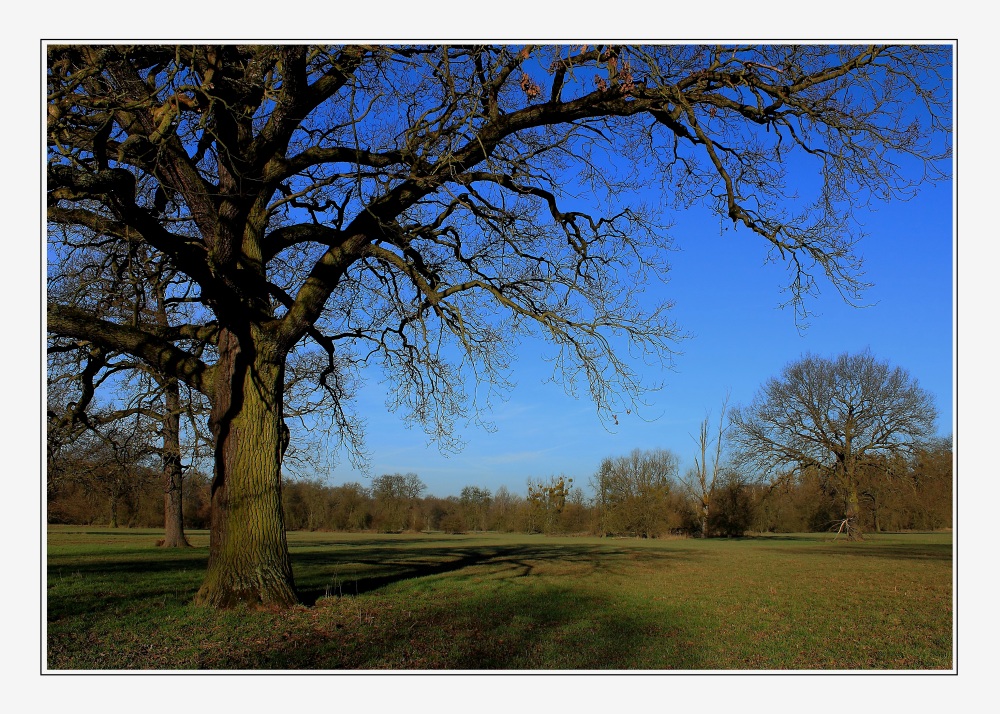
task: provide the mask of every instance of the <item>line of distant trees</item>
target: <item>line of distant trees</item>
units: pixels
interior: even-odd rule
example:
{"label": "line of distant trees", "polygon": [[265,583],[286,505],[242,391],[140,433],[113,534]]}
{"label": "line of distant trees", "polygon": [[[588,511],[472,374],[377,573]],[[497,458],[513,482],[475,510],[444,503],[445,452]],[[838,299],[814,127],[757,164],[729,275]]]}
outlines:
{"label": "line of distant trees", "polygon": [[[365,483],[331,484],[319,479],[287,479],[283,486],[284,516],[287,530],[466,533],[488,531],[511,533],[582,534],[653,538],[673,535],[738,536],[755,532],[828,531],[840,521],[846,492],[821,469],[808,469],[764,483],[728,466],[721,468],[713,488],[707,519],[703,519],[704,495],[690,472],[683,477],[678,474],[678,458],[670,452],[656,449],[605,459],[585,490],[566,475],[529,480],[524,495],[502,486],[494,491],[474,484],[463,488],[458,496],[440,497],[426,494],[426,487],[417,474],[382,474]],[[952,440],[934,438],[916,446],[909,455],[872,459],[859,468],[860,525],[866,531],[930,530],[952,526]],[[49,479],[48,520],[53,523],[148,527],[163,526],[162,481],[157,468],[98,458],[100,449],[88,458],[79,453],[71,468],[57,469]],[[191,469],[185,474],[183,499],[185,528],[208,528],[210,513],[210,478]]]}
{"label": "line of distant trees", "polygon": [[[525,495],[468,484],[458,496],[432,497],[417,474],[381,474],[367,483],[332,485],[319,479],[284,478],[281,490],[285,527],[289,530],[311,530],[578,533],[649,538],[677,534],[736,537],[747,532],[839,531],[856,538],[869,531],[946,528],[952,525],[952,439],[931,436],[937,413],[932,398],[906,371],[879,360],[868,351],[829,358],[807,355],[786,365],[780,376],[768,380],[750,403],[729,410],[727,396],[713,429],[710,414],[700,423],[693,466],[681,475],[678,455],[666,450],[647,450],[603,459],[585,490],[566,475],[528,480]],[[154,446],[156,431],[142,420],[146,410],[131,409],[118,418],[59,418],[59,410],[51,410],[48,449],[48,522],[157,527],[177,514],[162,504],[183,502],[182,527],[205,528],[210,521],[210,479],[190,467],[182,479],[180,458],[175,458],[177,473],[167,478],[159,461],[167,449]],[[164,498],[183,481],[181,499]],[[182,452],[175,428],[173,454]]]}

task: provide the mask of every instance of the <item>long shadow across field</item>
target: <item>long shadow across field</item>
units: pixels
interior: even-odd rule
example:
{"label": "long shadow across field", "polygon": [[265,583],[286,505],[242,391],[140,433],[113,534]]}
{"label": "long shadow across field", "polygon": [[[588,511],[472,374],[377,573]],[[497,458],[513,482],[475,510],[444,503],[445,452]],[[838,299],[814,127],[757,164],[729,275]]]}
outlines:
{"label": "long shadow across field", "polygon": [[[636,564],[657,569],[675,561],[701,557],[699,553],[551,543],[482,545],[482,541],[459,547],[450,539],[430,548],[412,543],[354,542],[343,548],[295,553],[293,559],[301,601],[327,614],[323,621],[334,621],[334,630],[313,631],[310,636],[225,652],[225,660],[200,663],[211,668],[354,669],[359,668],[490,670],[495,669],[697,669],[706,665],[695,636],[679,610],[663,606],[650,610],[625,604],[613,589],[592,586],[606,581],[602,576],[632,573]],[[410,581],[416,588],[385,593],[384,601],[354,597]],[[435,594],[431,595],[411,581],[443,575],[450,576],[431,586]],[[371,607],[372,622],[359,629],[352,621],[368,612]],[[335,573],[341,573],[340,591],[332,591],[328,584]]]}
{"label": "long shadow across field", "polygon": [[948,544],[907,544],[854,542],[838,544],[834,543],[824,546],[809,549],[808,553],[827,556],[852,557],[870,557],[888,559],[906,559],[944,561],[952,561],[952,546]]}
{"label": "long shadow across field", "polygon": [[[50,562],[48,616],[51,663],[56,668],[69,661],[85,661],[90,668],[156,668],[143,647],[188,653],[173,666],[215,669],[567,669],[700,668],[705,662],[680,612],[662,605],[655,612],[624,603],[603,577],[631,573],[634,566],[655,568],[699,554],[612,545],[537,543],[484,543],[482,538],[409,540],[339,540],[330,538],[293,545],[291,552],[300,599],[311,608],[274,613],[262,610],[234,620],[226,614],[186,608],[201,582],[207,548],[171,553],[138,550],[102,559],[55,555]],[[193,644],[160,627],[155,614],[164,606],[200,633],[231,627],[224,645]],[[123,617],[133,630],[123,637],[107,635]],[[329,584],[340,577],[341,591],[332,594]],[[377,599],[363,595],[384,590]],[[400,590],[390,586],[409,582]]]}
{"label": "long shadow across field", "polygon": [[[481,545],[481,539],[450,537],[412,541],[360,540],[356,541],[328,540],[312,541],[291,551],[298,595],[303,605],[312,606],[323,596],[366,594],[400,582],[452,573],[487,564],[510,571],[509,577],[527,577],[545,565],[574,566],[595,574],[606,572],[623,559],[640,559],[649,563],[697,557],[684,551],[667,552],[585,545],[525,544]],[[128,581],[128,587],[115,594],[109,592],[99,601],[59,597],[50,590],[48,613],[50,619],[58,619],[108,607],[116,603],[162,597],[166,592],[178,597],[195,596],[207,559],[208,549],[198,548],[169,553],[162,551],[140,551],[108,553],[97,550],[50,558],[48,569],[50,585],[68,577],[106,582],[111,591],[116,580]]]}
{"label": "long shadow across field", "polygon": [[[487,546],[454,547],[455,540],[442,540],[451,547],[426,548],[427,541],[419,541],[419,548],[412,544],[388,545],[385,541],[355,541],[347,547],[316,552],[312,551],[293,553],[293,565],[305,572],[302,577],[296,575],[297,591],[302,603],[311,606],[321,597],[333,594],[360,595],[403,581],[440,575],[487,564],[504,569],[513,569],[513,577],[530,576],[538,568],[548,563],[581,567],[595,573],[606,570],[621,558],[641,559],[648,562],[684,559],[697,556],[686,552],[639,551],[596,546],[538,545],[518,544]],[[345,567],[351,572],[362,570],[353,577],[342,577],[341,572]]]}
{"label": "long shadow across field", "polygon": [[[707,657],[698,647],[696,638],[678,609],[647,613],[616,611],[614,600],[592,594],[581,594],[568,589],[538,591],[523,589],[486,594],[471,592],[462,600],[418,609],[409,617],[392,616],[375,609],[371,621],[361,626],[335,620],[332,626],[303,633],[300,637],[259,642],[245,638],[238,647],[211,653],[211,657],[200,660],[198,666],[211,669],[303,669],[336,670],[361,669],[430,670],[580,670],[699,669],[707,666]],[[352,618],[350,606],[335,611],[345,618]]]}

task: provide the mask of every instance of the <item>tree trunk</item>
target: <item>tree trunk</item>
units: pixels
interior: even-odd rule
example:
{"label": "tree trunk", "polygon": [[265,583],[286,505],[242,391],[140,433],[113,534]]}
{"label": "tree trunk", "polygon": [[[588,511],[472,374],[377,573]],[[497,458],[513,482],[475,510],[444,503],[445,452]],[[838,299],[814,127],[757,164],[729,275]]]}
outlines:
{"label": "tree trunk", "polygon": [[876,494],[870,491],[867,491],[862,494],[871,502],[871,509],[874,532],[879,533],[882,531],[880,515],[880,502]]}
{"label": "tree trunk", "polygon": [[224,608],[241,604],[286,607],[297,603],[284,528],[280,488],[281,461],[287,441],[287,429],[282,421],[283,357],[260,331],[251,328],[239,337],[227,329],[220,333],[216,396],[211,418],[211,424],[216,443],[215,470],[212,492],[210,554],[206,578],[196,597],[195,603]]}
{"label": "tree trunk", "polygon": [[847,527],[847,534],[850,539],[859,541],[862,537],[862,530],[860,524],[860,508],[857,487],[852,483],[848,488],[845,518],[845,523]]}
{"label": "tree trunk", "polygon": [[[183,476],[181,460],[180,435],[180,418],[181,408],[179,382],[175,377],[163,376],[161,383],[165,395],[164,412],[161,425],[162,435],[161,469],[164,492],[164,524],[165,536],[161,544],[165,547],[190,547],[183,532],[183,507],[182,500]],[[156,316],[158,324],[165,328],[170,327],[165,301],[166,282],[158,280],[154,286],[156,301]]]}
{"label": "tree trunk", "polygon": [[838,485],[844,489],[845,503],[845,514],[839,530],[845,531],[850,540],[862,540],[862,530],[860,524],[860,516],[861,512],[858,494],[858,488],[851,448],[850,433],[846,438],[846,445],[843,453],[837,454],[837,462],[835,470]]}
{"label": "tree trunk", "polygon": [[190,547],[184,535],[182,501],[182,472],[180,442],[180,396],[178,382],[173,378],[168,378],[165,383],[165,411],[162,424],[162,436],[163,440],[161,461],[164,492],[164,521],[165,535],[162,543],[164,547]]}

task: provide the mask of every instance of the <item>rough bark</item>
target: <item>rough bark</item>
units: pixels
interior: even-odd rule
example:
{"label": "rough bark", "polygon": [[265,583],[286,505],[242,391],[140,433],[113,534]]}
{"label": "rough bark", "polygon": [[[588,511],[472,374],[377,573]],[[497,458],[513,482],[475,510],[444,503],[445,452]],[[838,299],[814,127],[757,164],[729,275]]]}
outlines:
{"label": "rough bark", "polygon": [[297,603],[284,529],[280,487],[281,460],[286,439],[282,413],[283,355],[256,330],[248,330],[240,336],[226,329],[220,334],[217,391],[210,424],[216,439],[215,473],[212,490],[211,538],[208,568],[205,580],[196,597],[196,603],[224,608],[240,605],[285,607]]}

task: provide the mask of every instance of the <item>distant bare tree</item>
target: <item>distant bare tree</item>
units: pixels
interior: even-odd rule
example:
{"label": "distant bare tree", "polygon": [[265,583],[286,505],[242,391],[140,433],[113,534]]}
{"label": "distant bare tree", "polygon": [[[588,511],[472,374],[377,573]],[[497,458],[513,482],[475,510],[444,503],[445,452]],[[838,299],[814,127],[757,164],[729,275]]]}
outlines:
{"label": "distant bare tree", "polygon": [[108,527],[116,528],[123,525],[133,525],[138,512],[139,501],[142,493],[156,476],[155,463],[155,447],[151,447],[151,427],[156,423],[137,415],[129,418],[121,417],[104,421],[98,418],[51,457],[50,464],[51,472],[49,487],[51,496],[68,487],[75,487],[96,504],[101,504]]}
{"label": "distant bare tree", "polygon": [[636,449],[628,455],[604,459],[591,483],[596,495],[596,503],[601,512],[602,529],[604,534],[650,537],[662,534],[679,523],[679,514],[672,510],[671,493],[676,486],[679,458],[673,453],[664,449],[645,451]]}
{"label": "distant bare tree", "polygon": [[486,524],[492,501],[492,495],[489,489],[476,486],[467,486],[462,489],[460,496],[460,503],[464,512],[467,525],[470,530],[486,530]]}
{"label": "distant bare tree", "polygon": [[764,475],[813,468],[825,475],[836,487],[844,503],[844,517],[837,527],[853,538],[861,537],[859,518],[859,483],[862,465],[876,456],[910,451],[917,442],[933,433],[937,412],[932,398],[907,371],[876,359],[868,350],[857,355],[843,354],[833,359],[808,355],[785,366],[780,377],[768,380],[750,405],[732,411],[733,440],[737,447],[741,463]]}
{"label": "distant bare tree", "polygon": [[[118,420],[146,419],[147,446],[159,454],[164,504],[164,547],[187,547],[183,527],[183,506],[182,419],[187,418],[189,461],[197,455],[198,447],[209,443],[202,423],[208,416],[208,401],[173,375],[119,350],[110,350],[97,342],[49,335],[49,386],[54,396],[61,393],[61,404],[50,398],[49,425],[51,435],[108,426]],[[171,270],[162,255],[146,246],[120,244],[97,235],[74,237],[78,250],[69,251],[49,276],[49,293],[78,308],[88,310],[109,320],[120,320],[168,334],[189,301],[176,286],[177,271]],[[195,337],[194,353],[202,355],[215,331],[210,327]]]}
{"label": "distant bare tree", "polygon": [[517,519],[519,511],[523,510],[523,497],[512,493],[504,484],[496,489],[491,502],[490,527],[501,532],[508,532],[516,530],[518,526]]}
{"label": "distant bare tree", "polygon": [[396,532],[413,527],[417,511],[417,502],[427,487],[416,473],[401,474],[381,474],[372,480],[371,493],[375,503],[377,526],[381,531]]}
{"label": "distant bare tree", "polygon": [[694,467],[688,471],[682,479],[682,483],[696,502],[699,517],[701,537],[708,537],[711,507],[722,468],[721,460],[724,434],[726,430],[726,420],[729,397],[728,393],[721,407],[717,429],[712,437],[710,433],[709,415],[701,422],[697,439],[698,454],[695,458]]}
{"label": "distant bare tree", "polygon": [[564,475],[551,476],[547,479],[528,479],[527,487],[528,493],[526,501],[527,509],[527,532],[539,532],[550,533],[555,530],[559,516],[563,512],[572,489],[573,479]]}

